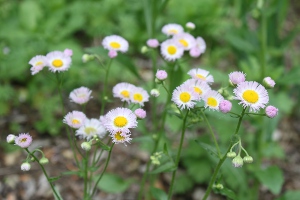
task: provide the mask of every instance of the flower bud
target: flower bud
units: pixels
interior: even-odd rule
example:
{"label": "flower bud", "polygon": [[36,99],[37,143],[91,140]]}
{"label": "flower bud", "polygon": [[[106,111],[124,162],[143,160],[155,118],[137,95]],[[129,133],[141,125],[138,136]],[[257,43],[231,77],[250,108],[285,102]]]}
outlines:
{"label": "flower bud", "polygon": [[140,108],[139,108],[134,111],[134,112],[138,119],[144,119],[146,116],[146,111]]}
{"label": "flower bud", "polygon": [[163,81],[167,79],[168,75],[166,71],[164,70],[158,70],[156,73],[156,77],[159,81]]}
{"label": "flower bud", "polygon": [[113,50],[111,50],[108,52],[108,56],[111,58],[115,58],[118,54],[117,51]]}
{"label": "flower bud", "polygon": [[244,162],[247,163],[252,163],[253,162],[253,158],[250,156],[245,156],[243,159]]}
{"label": "flower bud", "polygon": [[147,46],[143,46],[141,49],[141,53],[144,54],[148,52],[148,50]]}
{"label": "flower bud", "polygon": [[155,48],[159,46],[159,41],[156,39],[151,39],[147,40],[147,45],[152,48]]}
{"label": "flower bud", "polygon": [[245,81],[246,80],[245,76],[247,75],[242,72],[236,71],[233,72],[232,71],[229,75],[229,81],[230,85],[234,87],[238,84]]}
{"label": "flower bud", "polygon": [[26,162],[24,162],[23,164],[22,162],[21,169],[23,171],[29,171],[31,167],[30,163]]}
{"label": "flower bud", "polygon": [[86,151],[89,151],[91,148],[91,146],[89,142],[84,142],[81,144],[81,148]]}
{"label": "flower bud", "polygon": [[94,55],[84,54],[82,57],[82,62],[85,63],[90,61],[94,59],[96,57]]}
{"label": "flower bud", "polygon": [[239,155],[235,157],[232,161],[233,166],[236,167],[242,167],[243,165],[243,160],[240,155]]}
{"label": "flower bud", "polygon": [[263,80],[263,84],[267,89],[274,88],[275,84],[276,84],[274,80],[269,77],[265,77]]}
{"label": "flower bud", "polygon": [[276,107],[269,105],[271,106],[267,106],[265,110],[265,113],[269,118],[273,118],[278,115],[278,109]]}
{"label": "flower bud", "polygon": [[39,163],[43,165],[49,163],[49,161],[46,157],[42,157],[39,161]]}
{"label": "flower bud", "polygon": [[234,152],[228,152],[227,155],[228,158],[232,158],[236,157],[236,153]]}
{"label": "flower bud", "polygon": [[7,137],[7,143],[13,144],[14,142],[15,144],[15,140],[16,136],[12,134],[9,134]]}
{"label": "flower bud", "polygon": [[230,112],[230,111],[232,107],[232,103],[230,101],[226,100],[222,100],[219,105],[219,108],[222,113],[226,113]]}
{"label": "flower bud", "polygon": [[220,183],[216,184],[215,183],[214,188],[221,190],[225,187]]}
{"label": "flower bud", "polygon": [[187,22],[185,26],[187,27],[185,28],[192,30],[196,28],[194,27],[196,27],[194,23],[190,22]]}
{"label": "flower bud", "polygon": [[150,92],[151,96],[158,97],[160,94],[159,90],[155,89],[152,89]]}

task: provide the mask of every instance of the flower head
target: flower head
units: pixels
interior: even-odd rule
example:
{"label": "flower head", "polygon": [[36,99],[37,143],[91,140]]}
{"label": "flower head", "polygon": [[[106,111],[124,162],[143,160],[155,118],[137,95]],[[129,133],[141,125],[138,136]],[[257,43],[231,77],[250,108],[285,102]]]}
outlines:
{"label": "flower head", "polygon": [[133,90],[137,87],[132,84],[124,82],[123,82],[121,83],[116,84],[113,88],[113,95],[114,97],[119,98],[120,98],[122,102],[123,101],[129,102],[130,100],[130,95],[133,91]]}
{"label": "flower head", "polygon": [[130,95],[130,99],[132,103],[136,103],[142,105],[140,106],[144,106],[144,103],[149,101],[149,93],[148,95],[147,91],[140,87],[135,87]]}
{"label": "flower head", "polygon": [[15,140],[16,136],[12,134],[9,134],[7,137],[7,143],[10,143],[11,144],[15,142]]}
{"label": "flower head", "polygon": [[174,39],[179,45],[180,46],[185,50],[189,50],[194,46],[195,46],[196,41],[194,37],[191,34],[187,33],[180,33],[182,34],[177,34],[173,37],[173,41]]}
{"label": "flower head", "polygon": [[249,105],[250,109],[250,112],[257,112],[260,108],[264,108],[267,103],[269,102],[269,98],[267,90],[261,85],[259,83],[252,81],[244,81],[246,82],[239,83],[235,89],[234,88],[233,92],[235,95],[234,99],[239,100],[240,100],[239,104],[242,104],[244,108],[248,107]]}
{"label": "flower head", "polygon": [[156,39],[148,39],[147,42],[147,46],[153,48],[155,48],[159,46],[159,41]]}
{"label": "flower head", "polygon": [[273,118],[277,116],[278,114],[278,109],[276,107],[269,105],[271,106],[267,106],[265,110],[266,115],[270,118]]}
{"label": "flower head", "polygon": [[125,147],[126,146],[126,142],[129,143],[131,143],[129,142],[133,139],[129,137],[132,135],[129,133],[124,132],[120,131],[116,131],[116,132],[110,134],[110,135],[112,138],[112,142],[116,144],[123,143],[124,143]]}
{"label": "flower head", "polygon": [[166,34],[168,36],[179,34],[184,32],[184,30],[182,26],[178,24],[168,24],[162,27],[162,33]]}
{"label": "flower head", "polygon": [[92,91],[86,87],[82,87],[75,89],[70,93],[69,97],[72,102],[79,104],[84,104],[88,102],[92,97],[91,95]]}
{"label": "flower head", "polygon": [[73,55],[73,51],[70,49],[65,49],[64,52],[65,55],[68,56],[72,56]]}
{"label": "flower head", "polygon": [[139,108],[134,111],[134,112],[138,119],[144,119],[146,116],[146,111],[140,108]]}
{"label": "flower head", "polygon": [[211,90],[205,94],[203,98],[203,99],[205,103],[205,104],[206,109],[207,107],[213,110],[217,110],[218,112],[220,103],[221,102],[224,100],[223,96],[216,91],[212,90]]}
{"label": "flower head", "polygon": [[219,105],[219,108],[222,113],[227,113],[231,110],[232,106],[232,103],[230,101],[226,100],[222,100]]}
{"label": "flower head", "polygon": [[48,61],[48,66],[50,71],[55,72],[59,72],[68,70],[70,66],[72,61],[70,56],[66,56],[63,52],[59,51],[54,51],[47,54],[46,57]]}
{"label": "flower head", "polygon": [[30,68],[32,76],[36,74],[44,68],[48,64],[47,59],[46,57],[41,55],[38,55],[34,57],[29,61],[29,63],[32,67]]}
{"label": "flower head", "polygon": [[103,138],[105,136],[106,132],[106,131],[104,127],[101,122],[97,119],[86,119],[83,125],[77,130],[76,131],[76,136],[78,136],[81,138],[83,138],[89,141],[95,135],[99,136],[99,138]]}
{"label": "flower head", "polygon": [[196,69],[192,69],[188,72],[188,76],[189,75],[194,79],[195,79],[206,82],[209,84],[210,84],[214,82],[214,79],[212,75],[209,75],[209,71],[203,70],[205,69],[198,68]]}
{"label": "flower head", "polygon": [[274,88],[275,84],[276,84],[274,80],[270,77],[266,77],[263,79],[263,83],[266,88]]}
{"label": "flower head", "polygon": [[104,117],[103,124],[104,126],[111,134],[116,132],[119,131],[126,133],[128,133],[130,132],[129,128],[135,128],[137,125],[137,120],[136,116],[130,109],[126,108],[119,107],[117,108],[112,110],[107,113]]}
{"label": "flower head", "polygon": [[176,88],[173,92],[171,101],[172,100],[180,109],[189,109],[194,107],[196,103],[197,102],[194,102],[198,100],[198,96],[196,92],[195,92],[193,88],[187,85],[181,85],[177,87]]}
{"label": "flower head", "polygon": [[110,35],[112,36],[107,36],[103,39],[102,44],[104,48],[110,51],[115,50],[113,51],[118,51],[123,52],[123,53],[128,51],[129,43],[128,45],[127,39],[126,41],[123,37],[116,35]]}
{"label": "flower head", "polygon": [[191,48],[189,53],[191,57],[198,57],[203,53],[205,52],[206,48],[206,44],[203,38],[201,37],[197,37],[195,40],[195,45]]}
{"label": "flower head", "polygon": [[168,75],[166,71],[164,70],[158,70],[156,73],[156,78],[161,81],[163,81],[167,79]]}
{"label": "flower head", "polygon": [[86,119],[86,115],[82,112],[78,111],[72,111],[74,112],[70,112],[64,117],[63,122],[64,123],[73,128],[74,128],[78,129],[79,128],[83,125]]}
{"label": "flower head", "polygon": [[15,144],[21,147],[22,148],[27,148],[31,145],[32,141],[32,137],[28,134],[30,133],[22,133],[20,134],[15,139]]}
{"label": "flower head", "polygon": [[161,48],[160,50],[163,57],[168,61],[174,61],[182,57],[184,53],[184,48],[179,45],[176,41],[172,39],[169,39],[165,41],[161,44]]}
{"label": "flower head", "polygon": [[245,76],[247,75],[242,72],[236,71],[235,72],[231,72],[229,75],[229,78],[230,84],[234,86],[240,83],[245,81],[246,80]]}
{"label": "flower head", "polygon": [[195,79],[189,79],[183,83],[183,85],[187,85],[188,87],[192,87],[194,91],[198,95],[199,99],[203,97],[205,94],[211,90],[210,86],[205,82]]}

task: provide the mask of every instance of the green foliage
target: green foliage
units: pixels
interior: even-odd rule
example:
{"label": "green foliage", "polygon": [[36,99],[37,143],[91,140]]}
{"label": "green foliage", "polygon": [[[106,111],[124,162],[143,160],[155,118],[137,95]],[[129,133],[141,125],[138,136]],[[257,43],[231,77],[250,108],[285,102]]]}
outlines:
{"label": "green foliage", "polygon": [[[100,187],[98,188],[106,192],[113,193],[119,193],[123,192],[130,186],[133,181],[132,179],[126,180],[122,179],[121,177],[115,174],[113,174],[105,173],[102,178],[98,185],[96,186]],[[95,175],[94,180],[96,180],[100,177],[96,176]]]}

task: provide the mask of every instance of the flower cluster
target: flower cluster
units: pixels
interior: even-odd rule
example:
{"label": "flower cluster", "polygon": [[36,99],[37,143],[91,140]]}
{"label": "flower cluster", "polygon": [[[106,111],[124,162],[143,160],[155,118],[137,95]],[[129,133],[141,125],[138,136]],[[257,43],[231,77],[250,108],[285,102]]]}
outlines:
{"label": "flower cluster", "polygon": [[62,51],[57,51],[49,52],[46,56],[42,55],[38,55],[32,58],[29,62],[29,63],[32,67],[30,68],[32,76],[33,75],[34,75],[41,71],[44,67],[48,67],[48,69],[52,72],[60,72],[68,70],[72,62],[71,57],[73,54],[72,50],[68,49],[65,49],[62,53]]}

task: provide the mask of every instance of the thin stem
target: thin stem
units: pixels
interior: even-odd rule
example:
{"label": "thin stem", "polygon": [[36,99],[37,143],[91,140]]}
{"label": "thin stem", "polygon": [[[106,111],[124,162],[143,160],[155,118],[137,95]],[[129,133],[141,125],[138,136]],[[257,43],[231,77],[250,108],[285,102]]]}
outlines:
{"label": "thin stem", "polygon": [[107,168],[108,164],[110,160],[111,155],[114,145],[114,144],[113,142],[109,152],[108,157],[105,164],[104,168],[100,176],[96,182],[95,186],[94,186],[91,196],[92,198],[94,194],[95,194],[97,186],[101,179],[103,175]]}
{"label": "thin stem", "polygon": [[215,146],[217,150],[219,159],[223,158],[222,157],[219,146],[213,131],[211,126],[205,114],[201,108],[201,112],[204,118],[207,125],[208,125],[209,131],[213,139]]}
{"label": "thin stem", "polygon": [[109,73],[111,64],[113,59],[110,59],[107,66],[105,79],[103,91],[102,96],[101,100],[102,98],[101,107],[101,111],[100,115],[103,115],[106,102],[106,90],[107,86],[108,78]]}
{"label": "thin stem", "polygon": [[186,127],[187,115],[188,117],[189,109],[186,113],[185,117],[184,117],[182,130],[180,142],[179,147],[176,158],[175,163],[176,169],[173,171],[172,176],[171,184],[169,190],[168,196],[168,200],[170,200],[172,196],[173,188],[175,180],[177,170],[180,159],[181,152],[184,139],[184,138]]}
{"label": "thin stem", "polygon": [[83,166],[84,170],[84,199],[87,199],[88,195],[88,191],[87,193],[88,189],[87,187],[88,179],[88,162],[89,154],[87,151],[83,160],[84,164]]}
{"label": "thin stem", "polygon": [[245,112],[245,114],[250,115],[255,115],[262,116],[266,116],[266,114],[257,113],[253,113]]}
{"label": "thin stem", "polygon": [[48,182],[49,183],[52,190],[55,196],[58,200],[61,200],[60,196],[58,195],[51,181],[50,180],[50,179],[43,165],[39,163],[39,161],[36,156],[32,153],[26,148],[25,147],[26,152],[32,156],[37,163],[38,163],[42,170]]}

